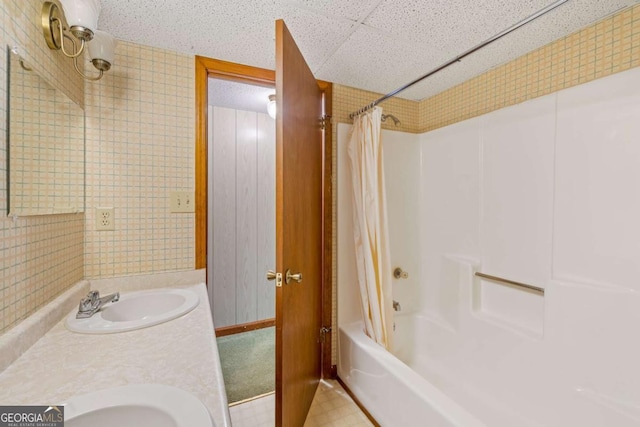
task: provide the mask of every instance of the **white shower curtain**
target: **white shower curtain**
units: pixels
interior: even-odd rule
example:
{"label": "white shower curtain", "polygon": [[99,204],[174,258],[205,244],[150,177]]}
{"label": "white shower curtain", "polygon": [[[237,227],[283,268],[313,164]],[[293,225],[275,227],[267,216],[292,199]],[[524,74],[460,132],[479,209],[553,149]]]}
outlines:
{"label": "white shower curtain", "polygon": [[383,165],[383,157],[381,139],[381,123],[382,109],[378,107],[356,118],[350,133],[348,147],[352,180],[353,219],[357,269],[357,279],[360,292],[362,313],[367,335],[386,348],[390,349],[392,314],[391,274]]}

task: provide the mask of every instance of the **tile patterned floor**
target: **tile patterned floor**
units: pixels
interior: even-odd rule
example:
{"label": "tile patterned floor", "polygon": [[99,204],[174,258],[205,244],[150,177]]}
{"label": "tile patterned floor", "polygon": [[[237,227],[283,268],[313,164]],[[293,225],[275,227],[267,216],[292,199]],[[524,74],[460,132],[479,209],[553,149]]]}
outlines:
{"label": "tile patterned floor", "polygon": [[275,394],[271,395],[233,406],[229,407],[232,425],[234,427],[274,427]]}
{"label": "tile patterned floor", "polygon": [[[319,385],[304,426],[309,427],[368,427],[372,424],[343,389],[336,380],[322,380]],[[274,427],[274,416],[275,396],[274,394],[231,407],[230,410],[233,427]]]}

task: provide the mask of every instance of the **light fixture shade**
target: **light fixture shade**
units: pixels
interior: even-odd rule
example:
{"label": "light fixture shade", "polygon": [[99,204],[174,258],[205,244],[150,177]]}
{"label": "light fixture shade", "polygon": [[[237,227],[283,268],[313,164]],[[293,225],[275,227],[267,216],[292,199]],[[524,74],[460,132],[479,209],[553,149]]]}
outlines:
{"label": "light fixture shade", "polygon": [[99,0],[60,0],[62,5],[67,22],[70,27],[83,27],[95,32],[98,26],[98,20],[101,8]]}
{"label": "light fixture shade", "polygon": [[277,118],[276,117],[276,96],[277,95],[273,94],[269,96],[269,101],[267,105],[267,109],[268,115],[273,119]]}
{"label": "light fixture shade", "polygon": [[107,61],[112,66],[114,63],[116,42],[114,38],[111,34],[100,30],[95,30],[93,39],[88,42],[88,52],[90,61],[97,60]]}

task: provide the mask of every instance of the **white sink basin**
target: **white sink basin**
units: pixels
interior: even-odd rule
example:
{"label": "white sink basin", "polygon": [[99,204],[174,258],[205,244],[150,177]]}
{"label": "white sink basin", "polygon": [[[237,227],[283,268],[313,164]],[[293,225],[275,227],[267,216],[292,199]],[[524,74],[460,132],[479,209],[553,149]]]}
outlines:
{"label": "white sink basin", "polygon": [[92,334],[102,334],[123,332],[152,326],[175,319],[193,310],[199,304],[199,298],[194,292],[184,289],[156,289],[147,291],[140,291],[121,294],[119,302],[108,304],[90,318],[82,319],[77,319],[75,309],[66,319],[65,324],[68,329],[74,332]]}
{"label": "white sink basin", "polygon": [[215,427],[209,412],[202,402],[193,395],[183,390],[170,386],[154,384],[140,384],[111,388],[73,397],[65,405],[65,427]]}

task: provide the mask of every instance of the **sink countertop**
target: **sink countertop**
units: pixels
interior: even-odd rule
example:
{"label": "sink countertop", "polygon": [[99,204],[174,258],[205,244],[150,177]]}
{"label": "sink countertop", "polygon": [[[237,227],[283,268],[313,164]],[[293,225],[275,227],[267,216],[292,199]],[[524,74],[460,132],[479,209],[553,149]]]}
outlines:
{"label": "sink countertop", "polygon": [[63,403],[72,396],[102,389],[130,384],[151,383],[171,385],[190,392],[202,401],[209,410],[217,426],[230,426],[227,401],[205,283],[180,287],[197,292],[200,302],[194,310],[177,319],[151,327],[122,333],[97,335],[79,334],[71,332],[64,327],[64,318],[0,374],[0,404],[5,405],[53,405]]}

